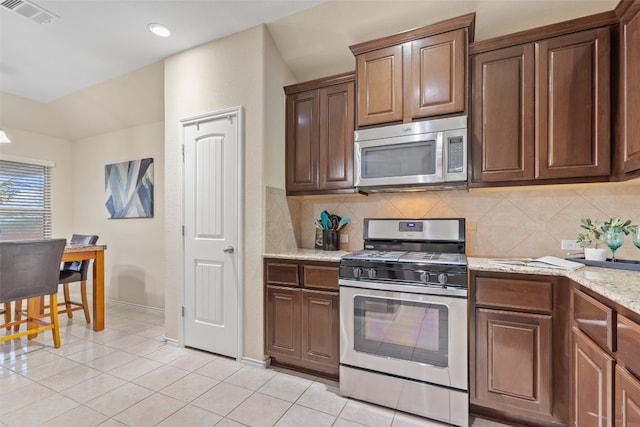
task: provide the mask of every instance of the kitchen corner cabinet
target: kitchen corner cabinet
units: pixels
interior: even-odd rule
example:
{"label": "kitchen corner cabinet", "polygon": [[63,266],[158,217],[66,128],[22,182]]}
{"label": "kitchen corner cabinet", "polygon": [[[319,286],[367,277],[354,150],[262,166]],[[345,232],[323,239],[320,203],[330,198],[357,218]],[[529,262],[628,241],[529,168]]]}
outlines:
{"label": "kitchen corner cabinet", "polygon": [[265,353],[270,356],[273,364],[337,379],[339,372],[339,328],[338,263],[303,261],[268,258],[264,260],[265,306]]}
{"label": "kitchen corner cabinet", "polygon": [[471,271],[470,287],[470,413],[533,426],[567,425],[569,418],[569,384],[565,377],[569,367],[568,311],[569,301],[568,286],[562,277],[550,276],[540,276]]}
{"label": "kitchen corner cabinet", "polygon": [[614,137],[616,144],[616,164],[620,180],[640,176],[640,113],[640,1],[636,0],[632,1],[624,0],[619,3],[616,9],[620,22],[617,28],[617,49],[616,53],[617,59],[614,63],[617,71],[613,80],[615,115],[616,119]]}
{"label": "kitchen corner cabinet", "polygon": [[320,194],[329,193],[355,192],[353,176],[354,92],[354,73],[352,72],[285,87],[286,99],[286,189],[288,195]]}
{"label": "kitchen corner cabinet", "polygon": [[597,295],[590,295],[583,291],[579,285],[573,283],[571,296],[572,328],[571,375],[571,426],[578,427],[589,426],[619,427],[640,426],[640,421],[640,333],[640,324],[616,309],[612,303]]}
{"label": "kitchen corner cabinet", "polygon": [[476,14],[469,14],[440,23],[352,46],[349,47],[356,58],[356,86],[357,123],[358,127],[397,122],[410,122],[415,119],[466,112],[466,78],[468,38],[473,37],[473,26]]}
{"label": "kitchen corner cabinet", "polygon": [[[472,72],[472,112],[471,137],[472,187],[494,183],[534,184],[591,180],[608,180],[610,172],[610,27],[604,26],[512,46],[497,47],[500,43],[483,42],[472,48],[471,68]],[[520,34],[515,40],[521,40],[524,36]]]}

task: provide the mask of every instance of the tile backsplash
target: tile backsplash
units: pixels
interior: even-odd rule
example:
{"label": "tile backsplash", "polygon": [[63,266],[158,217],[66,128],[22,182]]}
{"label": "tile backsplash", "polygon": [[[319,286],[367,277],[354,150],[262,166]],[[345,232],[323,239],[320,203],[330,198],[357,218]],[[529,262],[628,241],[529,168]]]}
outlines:
{"label": "tile backsplash", "polygon": [[[561,239],[574,239],[580,231],[579,222],[581,217],[604,219],[615,217],[632,220],[636,224],[640,224],[640,178],[630,182],[555,186],[515,187],[491,189],[418,192],[412,193],[380,193],[368,195],[326,196],[287,198],[283,189],[267,188],[266,251],[281,251],[296,247],[313,249],[315,233],[314,221],[323,209],[340,216],[351,216],[351,221],[341,233],[348,235],[348,243],[341,243],[341,249],[352,251],[363,249],[362,229],[363,219],[368,217],[413,218],[466,217],[467,255],[495,257],[536,257],[545,255],[566,256],[567,252],[560,249]],[[618,258],[640,260],[640,252],[628,236],[617,254]]]}

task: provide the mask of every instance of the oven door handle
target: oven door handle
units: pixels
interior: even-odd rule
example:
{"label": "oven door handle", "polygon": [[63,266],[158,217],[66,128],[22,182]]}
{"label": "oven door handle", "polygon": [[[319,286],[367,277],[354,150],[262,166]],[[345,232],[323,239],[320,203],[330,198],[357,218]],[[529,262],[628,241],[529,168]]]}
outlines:
{"label": "oven door handle", "polygon": [[369,289],[394,292],[402,292],[412,294],[447,296],[457,298],[467,299],[468,295],[468,289],[464,288],[448,286],[444,287],[440,285],[436,286],[420,285],[412,285],[404,283],[400,283],[384,281],[353,280],[340,278],[339,283],[339,287],[347,287],[363,289]]}

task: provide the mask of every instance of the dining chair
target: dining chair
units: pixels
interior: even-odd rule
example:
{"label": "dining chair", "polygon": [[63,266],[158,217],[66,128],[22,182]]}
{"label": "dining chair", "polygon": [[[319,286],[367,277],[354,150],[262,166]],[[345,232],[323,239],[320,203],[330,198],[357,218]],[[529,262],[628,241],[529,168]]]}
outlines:
{"label": "dining chair", "polygon": [[[65,306],[64,309],[58,310],[60,314],[66,313],[69,319],[73,317],[73,311],[84,310],[85,320],[88,325],[91,321],[87,299],[86,282],[90,260],[82,260],[84,261],[65,262],[60,272],[59,279],[59,284],[63,284],[63,292],[64,302],[60,302],[59,306]],[[85,235],[73,234],[69,243],[73,245],[95,245],[98,239],[98,235]],[[70,297],[69,283],[80,282],[81,302],[72,301]]]}
{"label": "dining chair", "polygon": [[[65,262],[59,272],[59,278],[58,283],[63,285],[63,296],[64,300],[58,303],[58,314],[67,314],[67,318],[73,318],[73,311],[83,310],[87,325],[91,322],[87,297],[86,286],[87,277],[90,260]],[[95,245],[98,239],[98,235],[87,235],[73,234],[69,243],[72,245]],[[73,301],[70,294],[69,283],[80,282],[81,302]],[[22,301],[16,301],[14,311],[16,320],[19,320],[24,312],[22,308]],[[50,304],[46,305],[42,304],[43,309],[50,308]],[[16,331],[19,326],[19,324],[15,326]]]}
{"label": "dining chair", "polygon": [[[54,347],[59,349],[60,343],[57,304],[57,297],[60,265],[66,242],[66,239],[49,239],[45,240],[0,241],[0,303],[4,304],[28,299],[27,316],[23,319],[18,319],[0,325],[0,329],[5,328],[10,330],[12,326],[19,326],[25,323],[29,325],[27,329],[0,336],[0,342],[3,342],[48,330],[52,331]],[[48,294],[51,307],[47,315],[41,314],[37,307],[40,299]],[[42,320],[49,316],[49,321]]]}

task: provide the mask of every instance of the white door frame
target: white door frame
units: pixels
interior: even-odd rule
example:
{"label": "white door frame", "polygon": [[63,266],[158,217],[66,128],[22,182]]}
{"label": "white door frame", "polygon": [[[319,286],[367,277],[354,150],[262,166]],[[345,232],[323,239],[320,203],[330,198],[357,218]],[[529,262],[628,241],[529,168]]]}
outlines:
{"label": "white door frame", "polygon": [[180,312],[184,306],[186,289],[184,281],[185,275],[184,259],[185,257],[184,236],[183,230],[185,221],[184,216],[185,208],[184,189],[185,185],[184,164],[184,127],[204,121],[235,116],[236,121],[238,141],[237,146],[237,190],[238,194],[237,203],[237,210],[238,214],[237,229],[238,242],[236,250],[237,258],[237,276],[238,280],[237,293],[237,299],[238,303],[237,314],[238,335],[237,340],[237,353],[236,360],[241,361],[243,354],[243,324],[244,302],[243,295],[244,283],[243,276],[244,264],[243,260],[244,244],[243,234],[244,214],[244,133],[244,113],[242,105],[186,118],[180,119],[179,128],[180,141],[178,156],[183,157],[179,164],[181,209],[180,216],[181,226],[178,232],[178,241],[180,242],[179,271],[180,276],[179,281],[180,285],[179,300],[179,345],[184,348],[185,326],[184,315]]}

